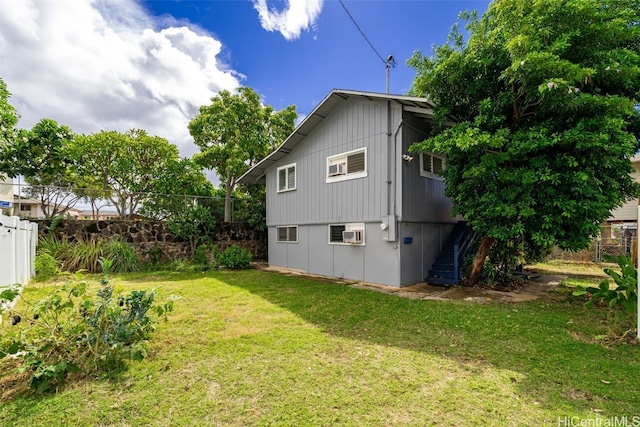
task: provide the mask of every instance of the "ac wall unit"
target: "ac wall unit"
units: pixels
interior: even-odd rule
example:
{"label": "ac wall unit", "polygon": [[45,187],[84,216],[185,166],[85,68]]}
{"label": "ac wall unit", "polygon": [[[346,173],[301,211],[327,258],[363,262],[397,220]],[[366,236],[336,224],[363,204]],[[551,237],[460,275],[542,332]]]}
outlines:
{"label": "ac wall unit", "polygon": [[346,243],[353,244],[357,244],[362,243],[363,231],[364,230],[353,230],[351,231],[343,231],[343,242]]}
{"label": "ac wall unit", "polygon": [[346,164],[344,163],[337,163],[339,164],[334,164],[329,166],[329,176],[331,176],[344,175],[345,173]]}

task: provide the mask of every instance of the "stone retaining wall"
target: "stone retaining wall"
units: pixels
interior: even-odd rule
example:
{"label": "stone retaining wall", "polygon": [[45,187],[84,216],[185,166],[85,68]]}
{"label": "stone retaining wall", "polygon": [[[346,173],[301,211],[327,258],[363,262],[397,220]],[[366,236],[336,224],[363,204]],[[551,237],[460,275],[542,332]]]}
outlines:
{"label": "stone retaining wall", "polygon": [[[161,261],[189,258],[191,256],[189,243],[172,235],[165,223],[161,221],[143,220],[114,220],[104,221],[82,220],[62,220],[57,225],[53,234],[60,239],[67,239],[72,242],[83,241],[95,241],[101,238],[111,239],[118,238],[132,245],[143,261],[149,258],[149,252],[159,247],[162,251]],[[212,238],[218,250],[221,251],[234,244],[250,251],[254,255],[254,260],[267,260],[267,231],[258,231],[243,223],[226,223],[217,225],[215,233]],[[47,234],[52,220],[37,220],[40,237]]]}

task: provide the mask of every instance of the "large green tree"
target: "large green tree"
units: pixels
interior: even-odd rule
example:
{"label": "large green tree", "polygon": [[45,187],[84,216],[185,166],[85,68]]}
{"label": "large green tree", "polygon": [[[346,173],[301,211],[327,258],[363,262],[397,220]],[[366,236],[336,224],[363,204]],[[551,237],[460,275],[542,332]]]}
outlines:
{"label": "large green tree", "polygon": [[208,204],[213,195],[214,187],[202,171],[201,167],[192,160],[187,158],[167,159],[163,172],[153,183],[150,189],[151,193],[144,201],[141,210],[141,214],[158,219],[167,219],[192,207],[198,205]]}
{"label": "large green tree", "polygon": [[408,63],[418,71],[411,90],[414,95],[430,97],[437,105],[432,137],[412,147],[416,151],[435,151],[447,154],[446,194],[452,199],[455,213],[461,214],[482,238],[468,279],[472,285],[478,281],[484,262],[492,247],[507,247],[509,242],[524,241],[529,254],[538,253],[540,248],[556,244],[565,249],[577,250],[587,246],[611,211],[638,194],[638,187],[631,177],[630,159],[638,149],[639,113],[635,107],[640,99],[640,1],[633,0],[495,0],[480,19],[473,13],[464,13],[468,40],[454,27],[447,44],[435,48],[433,57],[415,53]]}
{"label": "large green tree", "polygon": [[112,202],[121,218],[126,218],[131,214],[136,212],[143,202],[156,187],[157,181],[162,178],[168,165],[179,160],[177,147],[161,137],[148,135],[144,130],[133,129],[125,133],[114,131],[103,131],[89,135],[77,137],[73,155],[78,159],[79,175],[87,178],[91,184],[92,189],[100,188],[104,195]]}
{"label": "large green tree", "polygon": [[70,155],[69,149],[74,140],[75,135],[71,129],[51,119],[41,119],[30,131],[20,130],[15,137],[6,139],[1,150],[1,156],[2,171],[10,177],[23,176],[29,185],[25,194],[40,201],[41,209],[46,218],[64,214],[76,204],[80,197],[73,190],[75,182],[75,161]]}
{"label": "large green tree", "polygon": [[9,103],[9,99],[11,96],[3,79],[0,76],[0,172],[3,172],[3,170],[7,165],[2,162],[3,158],[1,156],[5,147],[13,142],[17,135],[16,127],[19,120],[19,115],[13,106]]}
{"label": "large green tree", "polygon": [[240,87],[237,94],[233,94],[228,91],[222,91],[211,99],[211,104],[200,108],[199,113],[189,124],[189,130],[200,150],[193,158],[204,167],[215,170],[225,188],[225,207],[224,222],[231,222],[231,198],[238,179],[254,164],[275,149],[293,130],[297,114],[293,105],[283,110],[275,112],[271,106],[263,106],[258,95],[249,87]]}

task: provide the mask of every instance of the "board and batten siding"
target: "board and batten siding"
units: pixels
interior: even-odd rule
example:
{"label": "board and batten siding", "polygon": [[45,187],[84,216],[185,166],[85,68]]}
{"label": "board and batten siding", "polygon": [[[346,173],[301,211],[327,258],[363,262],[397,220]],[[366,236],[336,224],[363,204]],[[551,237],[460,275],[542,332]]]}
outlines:
{"label": "board and batten siding", "polygon": [[[268,169],[266,173],[267,199],[267,226],[361,222],[379,222],[386,213],[387,133],[387,105],[385,101],[365,101],[349,99],[332,110],[322,122],[282,160]],[[366,147],[367,177],[327,183],[327,157]],[[296,190],[277,193],[277,167],[296,163]],[[392,103],[392,123],[399,123],[401,110],[399,105]]]}
{"label": "board and batten siding", "polygon": [[[427,222],[446,223],[457,222],[459,218],[451,218],[451,201],[444,195],[445,185],[443,180],[425,177],[421,176],[420,153],[410,153],[413,158],[412,162],[400,161],[400,167],[397,173],[400,186],[402,190],[398,196],[400,209],[398,213],[400,222]],[[409,153],[409,148],[413,143],[422,141],[427,138],[429,130],[428,124],[423,121],[417,120],[414,116],[405,113],[403,120],[402,137],[402,143],[398,144],[400,151],[397,158],[402,159],[402,154]]]}

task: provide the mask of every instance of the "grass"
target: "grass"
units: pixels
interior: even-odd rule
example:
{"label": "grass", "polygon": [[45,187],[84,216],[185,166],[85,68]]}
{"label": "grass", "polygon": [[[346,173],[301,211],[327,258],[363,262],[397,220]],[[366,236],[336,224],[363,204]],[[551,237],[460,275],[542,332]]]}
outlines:
{"label": "grass", "polygon": [[[20,426],[324,426],[397,426],[558,425],[558,418],[592,419],[640,415],[640,346],[625,344],[606,346],[597,339],[625,320],[619,311],[586,308],[564,288],[541,300],[517,304],[411,300],[348,286],[254,270],[234,272],[126,274],[114,277],[114,283],[126,290],[157,287],[160,299],[174,293],[181,296],[168,323],[160,325],[150,345],[150,358],[130,364],[130,369],[116,380],[73,380],[57,393],[39,397],[24,393],[5,393],[0,410],[0,424]],[[25,297],[38,297],[43,285],[36,284],[27,289]]]}

